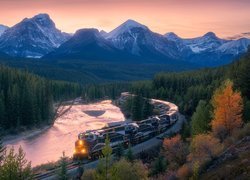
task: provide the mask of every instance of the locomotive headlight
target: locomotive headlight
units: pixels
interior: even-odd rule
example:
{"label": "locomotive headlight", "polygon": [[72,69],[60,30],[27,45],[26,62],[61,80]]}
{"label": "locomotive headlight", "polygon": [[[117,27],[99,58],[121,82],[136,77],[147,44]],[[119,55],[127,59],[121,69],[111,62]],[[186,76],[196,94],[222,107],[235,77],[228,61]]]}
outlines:
{"label": "locomotive headlight", "polygon": [[82,149],[81,152],[82,153],[86,153],[86,149]]}
{"label": "locomotive headlight", "polygon": [[83,145],[83,141],[81,139],[79,142],[80,147],[81,146]]}

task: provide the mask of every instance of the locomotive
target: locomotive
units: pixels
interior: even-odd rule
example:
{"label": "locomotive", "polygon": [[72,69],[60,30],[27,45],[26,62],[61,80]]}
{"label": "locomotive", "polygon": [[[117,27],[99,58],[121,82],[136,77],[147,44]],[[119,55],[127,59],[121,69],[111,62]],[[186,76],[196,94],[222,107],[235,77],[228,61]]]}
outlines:
{"label": "locomotive", "polygon": [[138,144],[147,140],[167,130],[169,126],[175,123],[178,119],[178,109],[176,105],[169,106],[169,104],[162,103],[162,100],[160,104],[162,104],[167,107],[167,111],[165,113],[158,116],[154,116],[147,119],[135,123],[135,122],[128,123],[124,122],[119,124],[117,124],[111,127],[105,127],[101,129],[93,130],[89,130],[79,134],[78,139],[75,143],[75,147],[73,157],[73,159],[95,159],[99,158],[102,154],[102,150],[105,145],[105,140],[107,136],[110,141],[110,145],[115,152],[117,147],[121,145],[126,148],[129,144],[133,145]]}

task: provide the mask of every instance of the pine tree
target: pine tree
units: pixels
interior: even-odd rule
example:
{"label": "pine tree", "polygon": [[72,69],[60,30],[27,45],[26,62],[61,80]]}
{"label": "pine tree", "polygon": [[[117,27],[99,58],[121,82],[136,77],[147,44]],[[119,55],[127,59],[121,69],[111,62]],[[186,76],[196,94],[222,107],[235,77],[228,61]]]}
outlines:
{"label": "pine tree", "polygon": [[193,136],[197,135],[198,134],[206,133],[210,128],[209,126],[211,118],[210,117],[210,113],[209,109],[210,109],[208,105],[205,101],[201,100],[200,101],[197,107],[196,106],[196,110],[192,116],[191,126],[192,130],[191,131]]}
{"label": "pine tree", "polygon": [[22,149],[21,146],[16,154],[14,151],[14,148],[11,148],[8,154],[4,157],[1,168],[0,179],[17,180],[21,179],[20,180],[26,179],[28,180],[33,178],[33,176],[31,168],[31,162],[28,162],[25,158],[25,154]]}
{"label": "pine tree", "polygon": [[164,157],[162,156],[160,156],[154,161],[152,169],[151,174],[154,175],[160,174],[165,172],[167,168],[167,163]]}
{"label": "pine tree", "polygon": [[133,99],[132,112],[132,119],[136,121],[137,121],[141,120],[142,114],[142,97],[140,95],[136,95]]}
{"label": "pine tree", "polygon": [[145,119],[152,115],[153,109],[153,108],[148,99],[145,99],[143,104],[142,113],[142,118]]}
{"label": "pine tree", "polygon": [[115,152],[115,157],[119,160],[124,154],[124,149],[122,144],[119,144]]}
{"label": "pine tree", "polygon": [[110,146],[110,142],[108,138],[108,135],[107,138],[105,140],[105,145],[103,149],[102,150],[102,154],[104,155],[105,165],[104,170],[105,168],[105,179],[107,180],[108,178],[108,170],[110,166],[111,160],[112,148]]}
{"label": "pine tree", "polygon": [[129,162],[133,162],[135,158],[132,150],[131,145],[129,145],[129,147],[125,156],[126,158]]}
{"label": "pine tree", "polygon": [[67,180],[68,179],[67,174],[67,163],[66,159],[67,159],[65,156],[65,152],[63,152],[63,156],[61,157],[60,164],[60,169],[58,175],[58,179],[61,180]]}

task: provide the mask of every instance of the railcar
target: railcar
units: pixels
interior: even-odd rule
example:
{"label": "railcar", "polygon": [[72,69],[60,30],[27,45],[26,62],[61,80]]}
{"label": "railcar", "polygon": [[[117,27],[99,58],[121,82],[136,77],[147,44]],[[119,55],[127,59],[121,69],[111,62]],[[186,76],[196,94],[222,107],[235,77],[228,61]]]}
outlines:
{"label": "railcar", "polygon": [[115,151],[117,147],[121,145],[126,148],[129,144],[134,145],[145,141],[165,131],[173,124],[178,120],[178,108],[175,107],[171,109],[166,104],[162,104],[168,107],[164,108],[168,110],[163,114],[158,116],[154,116],[142,121],[130,123],[119,123],[110,127],[106,127],[102,129],[86,131],[78,135],[78,139],[75,143],[75,147],[73,157],[75,159],[94,159],[99,158],[102,154],[102,150],[105,145],[105,140],[108,136],[110,143],[111,148]]}

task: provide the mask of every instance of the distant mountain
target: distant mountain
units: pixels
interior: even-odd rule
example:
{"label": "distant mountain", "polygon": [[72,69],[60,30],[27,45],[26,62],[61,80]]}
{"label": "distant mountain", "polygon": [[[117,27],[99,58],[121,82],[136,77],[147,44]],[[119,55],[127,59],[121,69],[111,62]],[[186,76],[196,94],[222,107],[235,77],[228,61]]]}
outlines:
{"label": "distant mountain", "polygon": [[4,25],[1,25],[0,23],[0,37],[4,32],[5,31],[10,27],[8,27]]}
{"label": "distant mountain", "polygon": [[245,38],[240,39],[236,40],[231,40],[221,39],[217,37],[215,33],[209,32],[204,35],[200,37],[187,39],[183,39],[171,32],[164,35],[167,39],[176,43],[183,58],[186,61],[201,65],[202,66],[214,66],[219,65],[226,64],[230,62],[239,57],[243,53],[247,52],[247,48],[250,44],[250,40]]}
{"label": "distant mountain", "polygon": [[140,57],[146,59],[156,60],[160,58],[161,59],[179,59],[178,49],[175,43],[167,39],[162,35],[150,31],[148,27],[137,22],[132,20],[128,20],[104,36],[107,40],[111,41],[115,47],[119,49]]}
{"label": "distant mountain", "polygon": [[[209,32],[200,37],[186,39],[180,37],[173,32],[162,35],[151,31],[148,27],[133,20],[128,20],[110,32],[100,31],[93,29],[83,29],[79,30],[73,35],[64,33],[57,29],[54,23],[47,14],[39,14],[30,19],[26,18],[21,22],[10,28],[4,26],[0,26],[0,51],[10,56],[19,57],[39,58],[42,57],[49,59],[57,59],[55,58],[70,59],[75,58],[83,60],[113,61],[122,62],[168,64],[176,65],[193,64],[200,66],[215,66],[229,63],[247,51],[247,49],[250,44],[250,39],[244,38],[234,40],[222,39],[218,37],[213,32]],[[248,33],[244,33],[246,36]]]}
{"label": "distant mountain", "polygon": [[47,14],[39,14],[30,19],[26,18],[22,21],[14,26],[4,31],[4,32],[0,38],[0,50],[12,56],[38,58],[50,52],[58,47],[70,37],[68,34],[62,32],[56,28],[54,23]]}
{"label": "distant mountain", "polygon": [[245,38],[241,38],[241,39],[230,41],[227,42],[222,45],[217,49],[220,53],[236,55],[239,55],[243,53],[247,52],[248,48],[248,47],[250,44],[250,39]]}
{"label": "distant mountain", "polygon": [[49,59],[80,59],[87,60],[114,61],[125,58],[126,54],[113,46],[112,43],[104,38],[97,29],[81,29],[76,32],[69,40],[62,44],[59,48],[43,57]]}

